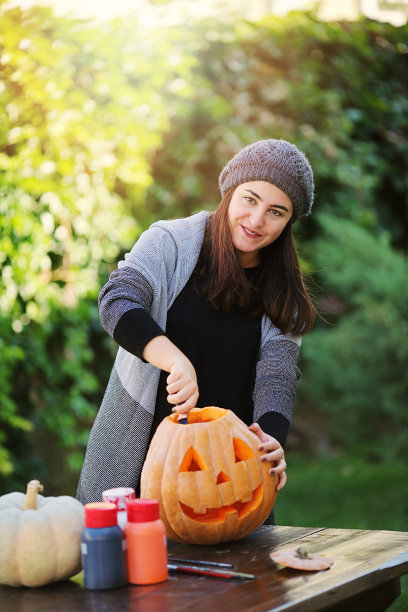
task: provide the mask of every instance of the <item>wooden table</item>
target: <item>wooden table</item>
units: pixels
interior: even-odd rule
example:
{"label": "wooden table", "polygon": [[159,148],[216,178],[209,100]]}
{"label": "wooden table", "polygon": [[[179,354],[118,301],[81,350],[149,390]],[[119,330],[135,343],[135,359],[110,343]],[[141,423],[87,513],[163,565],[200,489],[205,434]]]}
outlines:
{"label": "wooden table", "polygon": [[[323,610],[352,612],[385,610],[400,594],[400,576],[408,572],[408,532],[403,532],[271,526],[262,526],[244,540],[208,547],[169,542],[169,556],[191,559],[226,561],[234,564],[236,570],[255,574],[258,578],[247,582],[175,573],[171,573],[168,582],[149,586],[129,586],[109,591],[88,591],[72,580],[37,589],[0,587],[0,609],[9,612],[114,612],[118,611],[141,612],[228,612],[299,611],[303,612]],[[275,566],[269,558],[271,550],[295,549],[302,544],[306,545],[309,551],[322,554],[335,560],[328,571],[314,572],[302,572]]]}

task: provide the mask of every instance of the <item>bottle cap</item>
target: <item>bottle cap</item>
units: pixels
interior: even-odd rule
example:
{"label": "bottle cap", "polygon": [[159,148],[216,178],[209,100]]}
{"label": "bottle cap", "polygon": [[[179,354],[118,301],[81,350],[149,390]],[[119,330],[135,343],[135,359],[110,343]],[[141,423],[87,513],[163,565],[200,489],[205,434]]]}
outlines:
{"label": "bottle cap", "polygon": [[128,487],[117,487],[119,488],[114,488],[103,491],[102,496],[103,502],[110,502],[115,504],[118,510],[126,510],[126,504],[127,500],[135,498],[135,489]]}
{"label": "bottle cap", "polygon": [[117,526],[117,509],[115,504],[106,502],[96,502],[85,504],[85,526],[94,528]]}
{"label": "bottle cap", "polygon": [[159,504],[157,500],[151,499],[132,499],[127,501],[128,522],[150,522],[159,519]]}

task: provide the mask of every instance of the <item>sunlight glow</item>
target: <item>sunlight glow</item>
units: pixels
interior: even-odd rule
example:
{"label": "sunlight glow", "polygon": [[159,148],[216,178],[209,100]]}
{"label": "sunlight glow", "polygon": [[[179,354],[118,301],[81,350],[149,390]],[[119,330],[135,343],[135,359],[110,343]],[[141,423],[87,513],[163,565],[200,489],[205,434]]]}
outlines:
{"label": "sunlight glow", "polygon": [[[150,2],[146,0],[9,0],[9,5],[18,6],[26,8],[36,4],[52,7],[56,15],[105,21],[124,16],[153,15],[167,4],[171,4],[172,13],[177,21],[177,14],[181,16],[190,15],[198,17],[220,16],[230,14],[251,19],[256,19],[270,13],[282,16],[293,10],[309,10],[317,3],[312,0],[253,0],[249,3],[245,0],[205,0],[205,2],[197,2],[193,0],[174,0],[170,2]],[[324,20],[331,20],[342,19],[355,20],[361,15],[382,21],[387,21],[397,26],[406,24],[408,16],[408,0],[350,0],[344,0],[340,3],[336,0],[321,0],[318,12],[319,17]]]}

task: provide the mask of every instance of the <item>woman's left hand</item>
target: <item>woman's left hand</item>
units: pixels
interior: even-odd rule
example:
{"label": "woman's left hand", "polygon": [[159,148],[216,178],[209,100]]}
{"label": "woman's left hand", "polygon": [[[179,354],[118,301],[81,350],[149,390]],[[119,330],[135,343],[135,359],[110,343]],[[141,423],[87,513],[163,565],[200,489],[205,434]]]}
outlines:
{"label": "woman's left hand", "polygon": [[271,475],[275,474],[279,476],[279,481],[276,490],[279,491],[283,489],[287,481],[286,470],[287,465],[285,459],[284,451],[280,443],[273,437],[263,432],[258,423],[254,423],[248,427],[252,431],[258,436],[261,441],[259,448],[260,451],[267,451],[262,457],[261,460],[270,462],[274,464],[272,468],[268,471]]}

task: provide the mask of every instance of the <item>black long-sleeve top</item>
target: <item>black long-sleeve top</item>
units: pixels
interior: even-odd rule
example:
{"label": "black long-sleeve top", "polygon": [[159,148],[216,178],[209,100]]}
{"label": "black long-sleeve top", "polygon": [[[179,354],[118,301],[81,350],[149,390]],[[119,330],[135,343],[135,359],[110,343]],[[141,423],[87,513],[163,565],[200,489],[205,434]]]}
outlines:
{"label": "black long-sleeve top", "polygon": [[[253,405],[252,394],[255,380],[256,366],[259,356],[261,333],[261,315],[254,316],[242,311],[237,311],[227,314],[218,310],[196,292],[194,274],[178,296],[168,312],[166,331],[162,330],[144,309],[134,309],[125,313],[118,322],[114,332],[114,339],[124,348],[141,358],[145,346],[154,337],[164,334],[190,359],[196,371],[199,391],[198,407],[215,405],[231,410],[249,426],[253,421]],[[258,419],[261,429],[274,437],[284,446],[289,427],[289,421],[279,412],[267,412]],[[167,372],[162,371],[160,376],[150,440],[162,419],[169,415],[173,406],[167,402],[166,380],[168,376]],[[247,268],[245,272],[249,278],[256,273],[256,269]]]}

